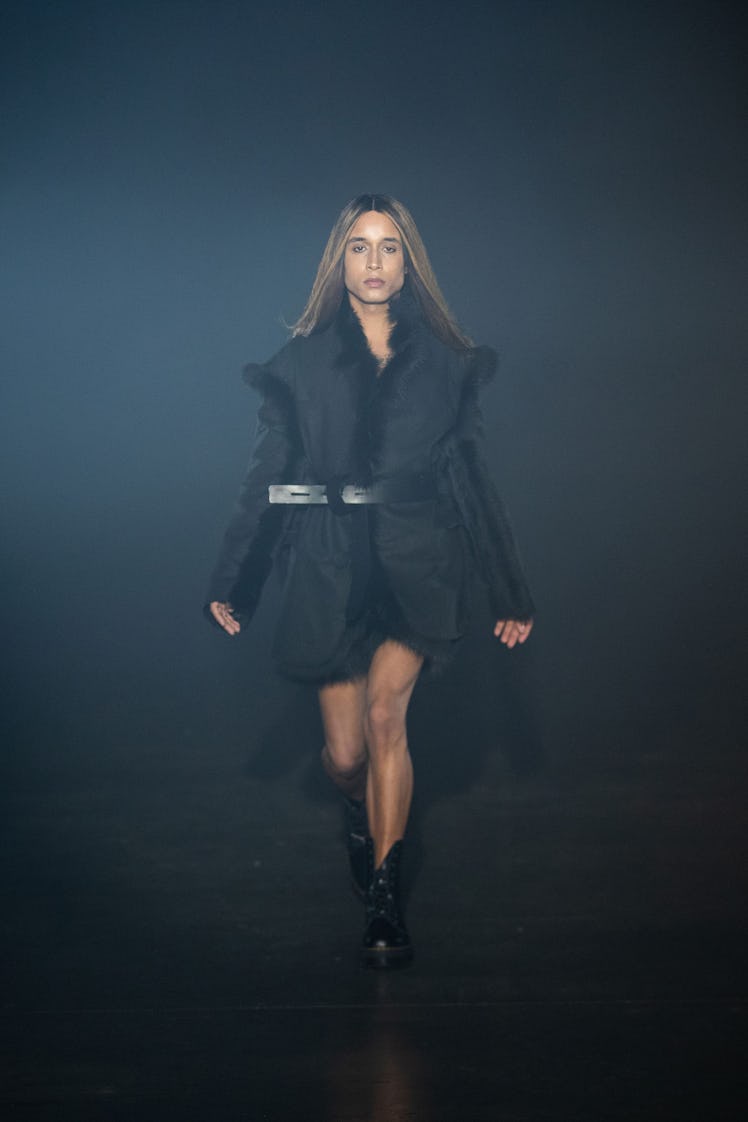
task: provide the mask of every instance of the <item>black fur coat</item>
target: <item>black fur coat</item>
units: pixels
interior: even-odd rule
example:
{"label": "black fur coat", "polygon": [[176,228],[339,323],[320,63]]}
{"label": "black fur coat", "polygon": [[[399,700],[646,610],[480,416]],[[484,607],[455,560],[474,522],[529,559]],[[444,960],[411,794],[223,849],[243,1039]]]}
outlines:
{"label": "black fur coat", "polygon": [[[330,327],[308,337],[293,337],[267,365],[247,367],[244,379],[262,395],[252,459],[209,586],[208,600],[230,601],[240,621],[251,619],[273,559],[280,558],[285,590],[273,650],[279,669],[290,676],[318,682],[346,676],[347,652],[363,623],[360,607],[350,610],[361,589],[361,530],[392,609],[386,632],[427,655],[436,657],[465,630],[469,566],[475,565],[487,586],[493,618],[527,620],[535,614],[532,599],[523,575],[509,520],[483,461],[478,389],[495,375],[496,356],[488,347],[456,352],[437,341],[404,292],[390,342],[392,357],[381,373],[346,298]],[[270,505],[267,499],[270,483],[368,483],[426,474],[437,484],[434,499],[335,510],[333,506]]]}

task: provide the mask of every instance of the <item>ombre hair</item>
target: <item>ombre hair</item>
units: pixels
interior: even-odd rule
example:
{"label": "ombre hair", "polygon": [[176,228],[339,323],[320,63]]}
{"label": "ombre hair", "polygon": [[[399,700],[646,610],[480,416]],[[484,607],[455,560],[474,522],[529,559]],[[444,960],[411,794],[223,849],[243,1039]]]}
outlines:
{"label": "ombre hair", "polygon": [[398,229],[402,241],[405,263],[408,271],[406,280],[431,331],[445,344],[457,350],[464,350],[472,346],[472,341],[460,328],[453,316],[440,289],[426,250],[412,215],[403,204],[391,196],[379,194],[364,194],[356,197],[343,208],[328,238],[305,309],[292,329],[294,335],[307,336],[328,326],[338,311],[344,295],[344,254],[351,229],[363,214],[373,211],[386,215]]}

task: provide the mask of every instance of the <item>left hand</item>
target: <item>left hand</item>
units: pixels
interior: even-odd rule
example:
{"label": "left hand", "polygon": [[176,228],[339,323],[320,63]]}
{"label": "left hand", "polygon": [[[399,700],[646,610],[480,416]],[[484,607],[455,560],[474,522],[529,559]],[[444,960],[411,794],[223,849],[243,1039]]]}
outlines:
{"label": "left hand", "polygon": [[523,644],[529,636],[533,626],[534,621],[531,619],[525,621],[507,620],[500,620],[496,622],[493,633],[508,649],[512,649],[517,643]]}

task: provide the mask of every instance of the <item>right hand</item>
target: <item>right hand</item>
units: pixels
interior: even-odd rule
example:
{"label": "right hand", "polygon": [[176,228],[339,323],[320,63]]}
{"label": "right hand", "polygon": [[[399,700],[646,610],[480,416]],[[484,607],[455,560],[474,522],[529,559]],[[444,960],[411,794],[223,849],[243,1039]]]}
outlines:
{"label": "right hand", "polygon": [[233,610],[231,606],[228,602],[222,602],[214,601],[209,603],[209,609],[216,622],[230,635],[235,635],[239,633],[241,629],[240,625],[233,615]]}

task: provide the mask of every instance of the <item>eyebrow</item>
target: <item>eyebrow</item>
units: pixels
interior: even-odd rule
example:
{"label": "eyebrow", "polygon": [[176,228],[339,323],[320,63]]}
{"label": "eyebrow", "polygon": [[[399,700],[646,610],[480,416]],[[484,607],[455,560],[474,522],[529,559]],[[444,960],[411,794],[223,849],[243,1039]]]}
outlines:
{"label": "eyebrow", "polygon": [[[379,240],[386,242],[390,242],[400,244],[402,240],[398,237],[387,236]],[[348,239],[348,243],[355,242],[364,242],[370,240],[361,236],[353,236]]]}

